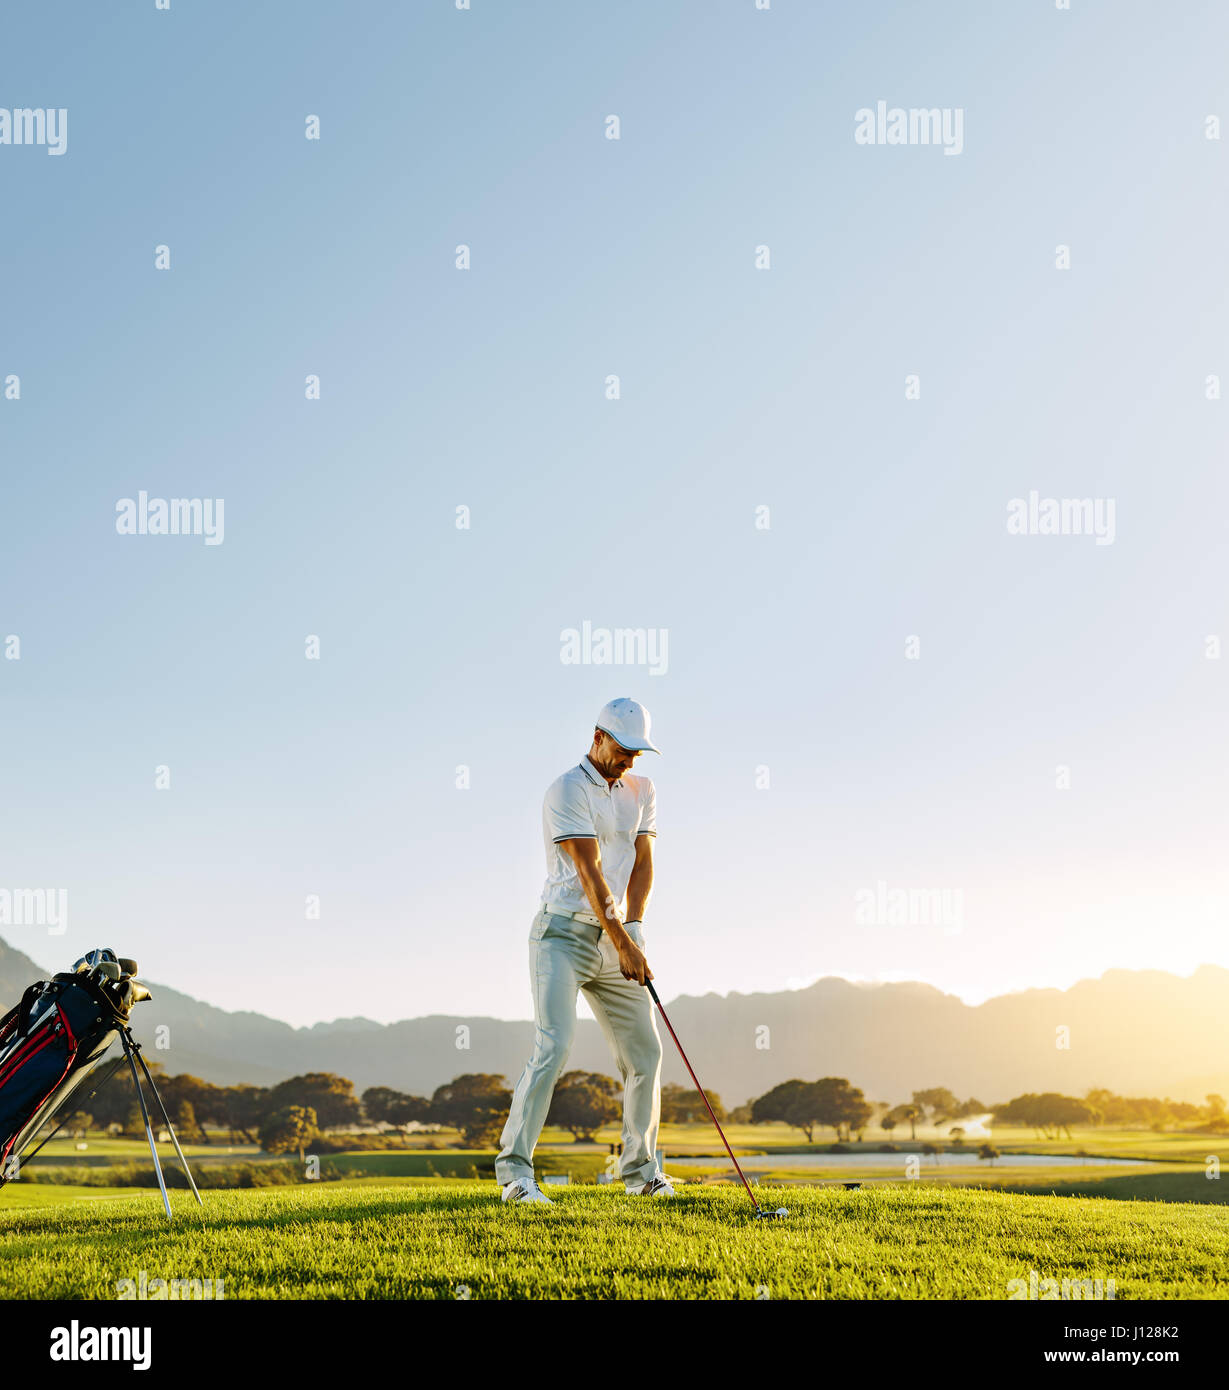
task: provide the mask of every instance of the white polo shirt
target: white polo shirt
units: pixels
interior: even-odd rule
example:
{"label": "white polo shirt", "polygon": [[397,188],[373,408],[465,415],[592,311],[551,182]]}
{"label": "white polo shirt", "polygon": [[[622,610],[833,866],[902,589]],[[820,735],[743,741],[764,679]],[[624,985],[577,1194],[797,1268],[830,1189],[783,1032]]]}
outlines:
{"label": "white polo shirt", "polygon": [[543,891],[543,903],[571,911],[593,911],[577,875],[573,861],[560,842],[569,839],[595,839],[598,843],[602,871],[619,908],[623,903],[635,858],[635,838],[642,834],[656,835],[656,805],[654,785],[649,778],[628,773],[611,786],[585,755],[579,764],[558,778],[546,791],[543,807],[543,828],[548,874]]}

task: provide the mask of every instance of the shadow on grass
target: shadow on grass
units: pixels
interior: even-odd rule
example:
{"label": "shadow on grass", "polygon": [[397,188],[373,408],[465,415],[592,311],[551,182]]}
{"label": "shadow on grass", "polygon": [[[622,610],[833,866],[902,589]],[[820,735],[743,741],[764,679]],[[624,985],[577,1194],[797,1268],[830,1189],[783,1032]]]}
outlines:
{"label": "shadow on grass", "polygon": [[1025,1195],[1046,1195],[1101,1198],[1128,1201],[1148,1201],[1178,1203],[1224,1204],[1229,1201],[1229,1185],[1194,1172],[1187,1171],[1173,1174],[1128,1175],[1092,1180],[1076,1180],[1031,1186],[1009,1183],[998,1184],[999,1191]]}

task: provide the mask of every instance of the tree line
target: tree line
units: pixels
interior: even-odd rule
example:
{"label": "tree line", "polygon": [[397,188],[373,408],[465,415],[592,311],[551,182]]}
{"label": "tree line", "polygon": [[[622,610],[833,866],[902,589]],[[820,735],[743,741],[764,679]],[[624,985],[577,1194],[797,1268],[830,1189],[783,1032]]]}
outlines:
{"label": "tree line", "polygon": [[[325,1131],[368,1123],[386,1123],[399,1129],[415,1121],[460,1130],[467,1142],[478,1148],[498,1135],[510,1106],[511,1094],[502,1076],[464,1075],[436,1089],[430,1098],[404,1094],[387,1087],[371,1087],[358,1097],[351,1080],[333,1073],[306,1073],[267,1087],[244,1084],[220,1086],[190,1074],[168,1075],[156,1061],[149,1065],[179,1136],[206,1145],[220,1132],[234,1142],[258,1143],[268,1153],[301,1152]],[[70,1117],[69,1127],[83,1133],[92,1127],[140,1133],[144,1125],[135,1095],[123,1082],[104,1086]]]}
{"label": "tree line", "polygon": [[[918,1090],[904,1103],[871,1102],[845,1078],[827,1077],[815,1081],[789,1080],[729,1111],[717,1093],[668,1084],[661,1088],[661,1118],[667,1124],[705,1123],[709,1106],[720,1122],[751,1124],[778,1122],[800,1130],[812,1144],[817,1131],[832,1129],[838,1141],[860,1140],[874,1126],[890,1137],[906,1124],[915,1142],[918,1126],[951,1123],[952,1136],[964,1137],[956,1121],[987,1113],[997,1125],[1028,1126],[1047,1139],[1070,1134],[1072,1126],[1108,1125],[1159,1130],[1185,1124],[1218,1133],[1229,1132],[1225,1098],[1210,1093],[1202,1106],[1167,1099],[1121,1097],[1103,1088],[1090,1089],[1082,1099],[1054,1093],[1029,1093],[990,1106],[973,1097],[962,1101],[945,1087]],[[513,1097],[503,1075],[463,1074],[423,1097],[376,1085],[356,1096],[351,1080],[332,1073],[307,1073],[266,1088],[246,1084],[219,1086],[189,1074],[169,1076],[154,1062],[158,1085],[180,1135],[195,1142],[210,1143],[210,1128],[277,1153],[306,1150],[324,1131],[370,1123],[401,1129],[415,1122],[459,1131],[467,1147],[485,1148],[497,1141]],[[598,1130],[621,1118],[622,1083],[600,1073],[571,1071],[559,1078],[546,1123],[569,1131],[578,1142],[592,1142]],[[101,1090],[73,1120],[79,1131],[95,1126],[139,1133],[142,1118],[129,1088],[119,1085]]]}

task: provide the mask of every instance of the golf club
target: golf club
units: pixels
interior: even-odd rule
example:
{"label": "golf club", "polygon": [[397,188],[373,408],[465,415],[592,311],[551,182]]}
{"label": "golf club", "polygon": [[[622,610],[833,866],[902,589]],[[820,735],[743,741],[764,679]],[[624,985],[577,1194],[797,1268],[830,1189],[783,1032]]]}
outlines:
{"label": "golf club", "polygon": [[736,1159],[704,1091],[668,1018],[651,980],[646,979],[645,984],[667,1028],[718,1133],[738,1175],[742,1182],[755,1208],[756,1219],[784,1218],[788,1216],[788,1210],[783,1207],[771,1211],[761,1207],[756,1198],[749,1183]]}

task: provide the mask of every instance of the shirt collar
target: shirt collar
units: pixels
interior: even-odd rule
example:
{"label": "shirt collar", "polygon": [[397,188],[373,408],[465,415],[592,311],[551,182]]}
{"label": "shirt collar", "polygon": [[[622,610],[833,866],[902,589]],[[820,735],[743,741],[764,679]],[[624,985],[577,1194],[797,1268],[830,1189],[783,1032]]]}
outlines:
{"label": "shirt collar", "polygon": [[586,754],[579,765],[583,773],[600,789],[611,791],[616,787],[622,787],[622,778],[612,784],[608,783],[604,776],[599,772]]}

